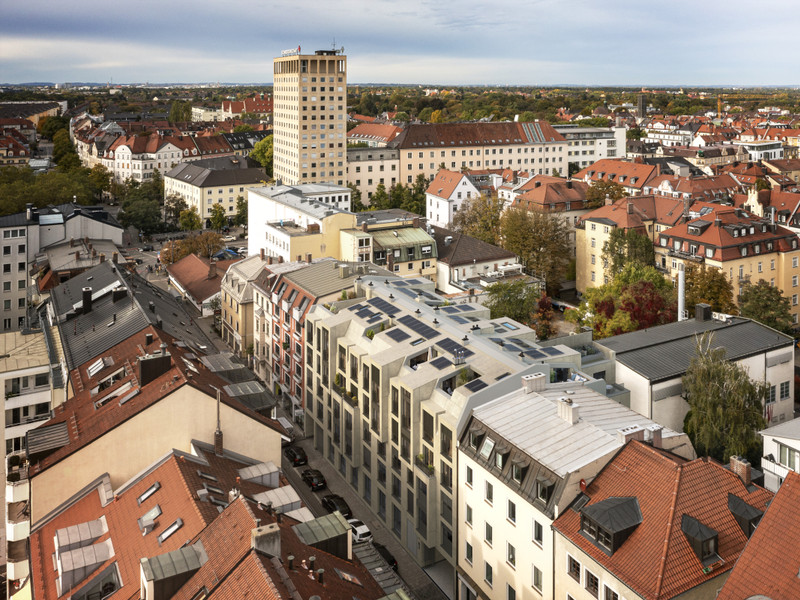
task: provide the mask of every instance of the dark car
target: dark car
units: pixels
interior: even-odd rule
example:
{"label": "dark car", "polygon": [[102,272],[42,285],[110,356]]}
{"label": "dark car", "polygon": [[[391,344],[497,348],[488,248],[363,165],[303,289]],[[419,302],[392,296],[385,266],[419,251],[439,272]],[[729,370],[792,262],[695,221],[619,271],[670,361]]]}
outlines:
{"label": "dark car", "polygon": [[326,487],[326,482],[324,477],[321,472],[315,469],[308,469],[303,471],[301,475],[303,481],[310,487],[312,491],[317,491]]}
{"label": "dark car", "polygon": [[292,463],[293,466],[299,466],[307,464],[307,456],[305,451],[301,447],[295,446],[289,446],[284,449],[284,454],[288,460]]}
{"label": "dark car", "polygon": [[321,502],[323,507],[330,512],[339,511],[346,519],[352,517],[352,512],[345,499],[340,496],[335,494],[331,494],[322,498]]}
{"label": "dark car", "polygon": [[142,246],[142,251],[153,251],[154,249],[154,247],[152,245],[148,244]]}
{"label": "dark car", "polygon": [[139,258],[136,258],[135,261],[137,265],[139,265],[143,264],[143,260]]}
{"label": "dark car", "polygon": [[375,549],[394,571],[397,572],[398,568],[398,564],[396,560],[392,554],[388,550],[385,546],[376,542],[372,542]]}

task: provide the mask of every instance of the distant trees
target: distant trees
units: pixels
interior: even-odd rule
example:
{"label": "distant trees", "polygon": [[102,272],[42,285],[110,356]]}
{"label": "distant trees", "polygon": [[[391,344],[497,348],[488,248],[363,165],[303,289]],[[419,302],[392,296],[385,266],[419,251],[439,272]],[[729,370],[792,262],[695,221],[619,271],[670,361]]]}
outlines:
{"label": "distant trees", "polygon": [[655,261],[654,245],[648,236],[631,229],[626,231],[620,228],[615,228],[610,234],[603,247],[602,258],[607,265],[609,274],[613,276],[620,272],[628,264],[635,263],[645,266],[653,266]]}
{"label": "distant trees", "polygon": [[769,387],[765,382],[751,380],[747,371],[743,366],[727,360],[725,348],[714,346],[713,334],[706,332],[698,339],[695,353],[683,378],[683,389],[690,408],[684,421],[684,428],[698,454],[712,457],[726,464],[732,455],[748,456],[757,464],[762,444],[757,432],[767,426],[763,414],[763,403],[768,399]]}
{"label": "distant trees", "polygon": [[236,212],[234,218],[234,224],[239,227],[248,225],[248,200],[242,196],[238,196],[236,202]]}
{"label": "distant trees", "polygon": [[87,205],[93,202],[97,192],[86,169],[74,168],[65,172],[58,170],[36,175],[30,168],[2,167],[0,171],[0,216],[24,211],[28,202],[39,208],[52,204],[56,205],[74,201],[80,204]]}
{"label": "distant trees", "polygon": [[586,195],[587,206],[590,208],[597,208],[604,205],[607,196],[613,201],[619,200],[627,195],[624,187],[618,183],[611,181],[598,180],[592,183],[587,190]]}
{"label": "distant trees", "polygon": [[771,285],[766,280],[760,280],[755,284],[749,283],[744,286],[739,300],[740,316],[752,319],[772,328],[784,333],[790,333],[793,324],[790,300],[784,296],[779,288]]}
{"label": "distant trees", "polygon": [[183,101],[176,101],[171,104],[168,116],[168,120],[170,123],[183,122],[187,122],[191,121],[191,113],[192,105],[191,101],[181,102]]}
{"label": "distant trees", "polygon": [[700,266],[694,263],[687,263],[685,267],[685,283],[686,307],[692,307],[699,303],[705,303],[710,305],[713,311],[729,314],[737,314],[737,308],[734,302],[733,291],[731,283],[720,269],[708,267],[704,264]]}

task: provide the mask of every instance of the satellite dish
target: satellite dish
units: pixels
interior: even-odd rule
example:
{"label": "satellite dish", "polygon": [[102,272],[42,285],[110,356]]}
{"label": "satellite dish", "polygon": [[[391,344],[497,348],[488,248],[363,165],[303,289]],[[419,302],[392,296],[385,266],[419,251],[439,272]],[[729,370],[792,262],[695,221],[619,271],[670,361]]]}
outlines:
{"label": "satellite dish", "polygon": [[579,483],[581,491],[585,493],[587,485],[585,479],[581,479]]}

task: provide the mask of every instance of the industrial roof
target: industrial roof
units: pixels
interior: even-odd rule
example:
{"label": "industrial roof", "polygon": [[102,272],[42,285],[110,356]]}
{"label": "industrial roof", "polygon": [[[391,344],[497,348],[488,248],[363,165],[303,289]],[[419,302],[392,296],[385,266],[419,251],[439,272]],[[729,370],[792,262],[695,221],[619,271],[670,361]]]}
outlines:
{"label": "industrial roof", "polygon": [[[365,274],[370,274],[380,276],[391,276],[392,273],[371,263],[364,262],[360,263],[349,263],[329,259],[325,260],[302,267],[285,274],[283,278],[291,282],[296,286],[316,298],[324,297],[352,287],[356,279]],[[339,265],[346,265],[349,269],[344,278],[340,273]],[[358,271],[357,266],[364,267],[364,273]]]}
{"label": "industrial roof", "polygon": [[20,331],[14,331],[0,334],[0,373],[6,374],[10,372],[49,365],[50,361],[43,332],[24,333]]}
{"label": "industrial roof", "polygon": [[694,354],[698,335],[708,331],[713,332],[715,346],[724,347],[728,360],[736,360],[784,347],[789,348],[794,344],[792,338],[752,320],[738,317],[730,317],[724,321],[715,319],[703,321],[692,319],[663,325],[600,340],[596,343],[615,352],[617,361],[653,382],[674,378],[685,373]]}

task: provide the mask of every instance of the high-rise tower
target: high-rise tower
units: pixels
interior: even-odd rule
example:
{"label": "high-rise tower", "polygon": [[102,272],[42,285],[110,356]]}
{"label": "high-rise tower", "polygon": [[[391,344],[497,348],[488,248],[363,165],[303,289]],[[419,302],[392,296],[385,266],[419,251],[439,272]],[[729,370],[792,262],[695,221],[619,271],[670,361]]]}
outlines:
{"label": "high-rise tower", "polygon": [[283,51],[281,56],[274,59],[273,97],[274,101],[273,176],[284,184],[327,183],[346,186],[346,149],[347,61],[342,49],[319,50],[312,54],[302,54],[299,45],[296,50]]}

